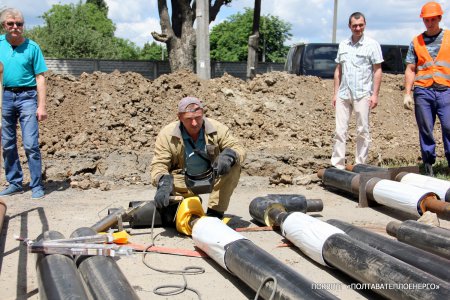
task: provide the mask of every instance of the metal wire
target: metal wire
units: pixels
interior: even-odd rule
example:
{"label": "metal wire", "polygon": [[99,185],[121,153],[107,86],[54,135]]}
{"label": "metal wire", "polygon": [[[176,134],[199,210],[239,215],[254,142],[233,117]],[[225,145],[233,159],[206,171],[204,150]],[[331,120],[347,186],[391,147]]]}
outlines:
{"label": "metal wire", "polygon": [[277,290],[277,280],[275,277],[269,276],[270,277],[266,277],[261,283],[256,293],[254,300],[257,300],[259,296],[259,294],[262,289],[267,282],[272,281],[274,282],[274,284],[271,296],[270,296],[269,300],[271,300],[274,298],[276,290]]}
{"label": "metal wire", "polygon": [[201,295],[199,291],[193,288],[188,287],[186,277],[186,275],[195,275],[204,273],[205,271],[204,267],[194,266],[188,266],[181,270],[166,270],[154,267],[149,264],[145,261],[147,254],[152,253],[147,251],[152,247],[155,246],[154,239],[154,226],[156,210],[154,208],[153,213],[151,227],[151,244],[143,251],[143,255],[142,262],[149,268],[155,271],[167,274],[182,275],[184,281],[183,285],[164,285],[158,286],[153,289],[153,293],[162,296],[171,296],[183,293],[184,291],[189,290],[193,292],[201,299]]}

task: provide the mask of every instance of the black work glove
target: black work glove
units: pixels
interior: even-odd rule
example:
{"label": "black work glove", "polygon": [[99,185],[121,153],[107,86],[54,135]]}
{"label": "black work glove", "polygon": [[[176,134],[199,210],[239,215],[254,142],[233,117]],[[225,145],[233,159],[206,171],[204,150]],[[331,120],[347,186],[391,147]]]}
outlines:
{"label": "black work glove", "polygon": [[218,175],[224,175],[228,173],[233,165],[235,164],[237,159],[237,155],[235,151],[229,148],[225,148],[219,155],[215,161],[213,165],[213,168],[217,170]]}
{"label": "black work glove", "polygon": [[173,191],[174,180],[172,175],[168,174],[166,174],[161,177],[158,183],[157,190],[154,199],[155,205],[157,208],[161,208],[166,207],[169,205],[169,198],[171,194]]}

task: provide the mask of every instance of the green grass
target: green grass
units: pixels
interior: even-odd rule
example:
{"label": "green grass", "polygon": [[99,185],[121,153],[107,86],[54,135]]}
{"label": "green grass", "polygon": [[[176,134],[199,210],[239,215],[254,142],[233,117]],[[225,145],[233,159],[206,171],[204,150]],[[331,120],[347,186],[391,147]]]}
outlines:
{"label": "green grass", "polygon": [[[439,160],[433,165],[433,169],[435,177],[439,179],[450,180],[450,177],[448,165],[446,160]],[[423,164],[420,164],[419,169],[420,167],[420,171],[423,175],[424,169]]]}

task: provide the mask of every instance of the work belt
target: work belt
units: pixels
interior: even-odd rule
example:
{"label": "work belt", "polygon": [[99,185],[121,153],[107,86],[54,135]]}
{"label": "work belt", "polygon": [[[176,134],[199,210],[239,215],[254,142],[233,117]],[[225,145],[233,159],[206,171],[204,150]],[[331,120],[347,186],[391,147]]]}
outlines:
{"label": "work belt", "polygon": [[4,87],[4,90],[16,93],[18,93],[26,91],[35,90],[37,89],[36,86],[32,87],[27,87],[23,86],[25,87]]}

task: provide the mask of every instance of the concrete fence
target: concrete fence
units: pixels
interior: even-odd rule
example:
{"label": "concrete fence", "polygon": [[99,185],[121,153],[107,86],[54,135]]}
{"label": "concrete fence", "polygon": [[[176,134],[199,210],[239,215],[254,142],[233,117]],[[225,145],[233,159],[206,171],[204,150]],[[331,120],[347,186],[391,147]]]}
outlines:
{"label": "concrete fence", "polygon": [[[84,72],[91,73],[97,71],[109,73],[115,70],[122,72],[134,72],[142,74],[145,77],[152,80],[164,74],[170,73],[169,61],[151,61],[137,60],[133,61],[113,60],[85,59],[46,59],[47,67],[56,74],[68,74],[78,76]],[[247,64],[246,62],[211,62],[211,78],[220,77],[227,73],[235,77],[245,80]],[[256,73],[260,74],[273,71],[283,71],[284,64],[280,63],[258,63]]]}

